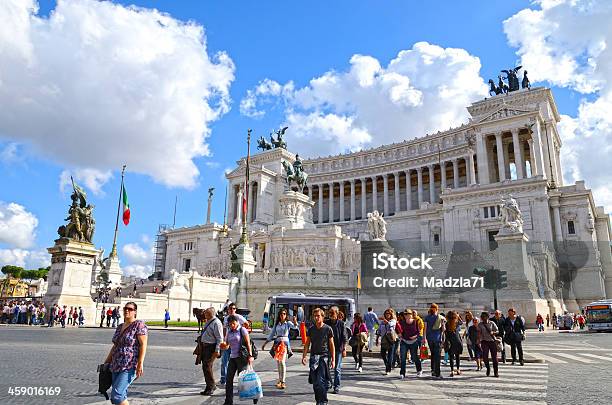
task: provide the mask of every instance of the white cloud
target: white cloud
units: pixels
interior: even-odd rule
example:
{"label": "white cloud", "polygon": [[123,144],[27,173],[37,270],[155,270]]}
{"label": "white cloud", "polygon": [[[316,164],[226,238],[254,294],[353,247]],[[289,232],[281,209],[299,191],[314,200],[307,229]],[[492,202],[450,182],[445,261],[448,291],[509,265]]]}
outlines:
{"label": "white cloud", "polygon": [[565,181],[572,181],[584,179],[593,190],[598,204],[605,204],[607,211],[612,211],[612,194],[609,190],[610,174],[612,170],[612,162],[609,158],[612,153],[612,115],[612,50],[608,44],[612,43],[612,27],[609,23],[612,18],[612,2],[605,0],[596,0],[585,2],[570,0],[546,0],[539,3],[540,8],[522,10],[504,22],[504,28],[510,44],[518,48],[517,53],[521,59],[521,64],[528,70],[532,80],[544,81],[582,93],[592,93],[589,99],[582,99],[576,117],[564,116],[558,128],[564,145],[561,150]]}
{"label": "white cloud", "polygon": [[264,113],[263,107],[278,104],[280,99],[285,107],[285,124],[290,127],[287,133],[288,143],[306,138],[308,142],[300,142],[300,152],[307,156],[330,154],[414,138],[436,130],[442,130],[467,122],[468,114],[465,107],[475,100],[487,95],[487,86],[479,75],[480,60],[462,49],[444,48],[424,42],[418,42],[411,49],[402,51],[385,67],[374,57],[363,55],[354,55],[350,60],[350,69],[344,72],[331,71],[312,79],[307,86],[296,89],[292,82],[282,85],[266,78],[254,89],[248,91],[241,103],[241,112],[245,115],[258,117]]}
{"label": "white cloud", "polygon": [[290,97],[294,89],[294,85],[291,81],[284,85],[282,85],[270,79],[264,79],[253,89],[247,89],[247,95],[240,101],[240,112],[244,115],[253,118],[262,118],[265,114],[265,110],[257,110],[257,105],[263,102],[270,103],[277,99],[278,96]]}
{"label": "white cloud", "polygon": [[37,269],[41,267],[45,267],[50,266],[50,255],[44,250],[29,250],[14,248],[16,249],[0,249],[0,267],[7,265],[14,265],[28,269]]}
{"label": "white cloud", "polygon": [[36,216],[25,209],[25,207],[15,203],[7,203],[0,201],[0,242],[8,245],[12,247],[24,249],[32,246],[35,240],[36,235],[35,231],[38,224],[38,220]]}
{"label": "white cloud", "polygon": [[153,259],[153,248],[152,244],[147,248],[142,248],[139,244],[135,243],[130,243],[123,246],[123,253],[125,257],[126,257],[130,264],[140,265],[144,265],[152,263]]}
{"label": "white cloud", "polygon": [[12,164],[19,161],[19,157],[18,154],[19,144],[14,142],[10,142],[4,146],[0,151],[0,162],[1,162],[7,165]]}
{"label": "white cloud", "polygon": [[75,169],[74,171],[64,170],[60,175],[60,190],[63,194],[67,189],[72,190],[72,183],[70,177],[72,175],[76,183],[80,186],[84,185],[88,189],[92,191],[96,195],[104,194],[102,188],[113,176],[111,170],[103,171],[95,169]]}
{"label": "white cloud", "polygon": [[0,136],[30,145],[35,153],[71,167],[95,170],[103,174],[126,163],[129,170],[149,175],[158,182],[171,186],[194,187],[199,173],[193,159],[210,154],[206,140],[210,133],[210,124],[228,111],[230,102],[229,87],[234,78],[234,64],[227,54],[220,52],[213,56],[208,54],[203,27],[192,22],[184,23],[156,10],[123,6],[107,1],[79,0],[61,0],[48,18],[36,16],[37,6],[34,0],[3,0],[0,6]]}
{"label": "white cloud", "polygon": [[129,265],[122,268],[123,274],[126,276],[134,276],[138,278],[147,278],[153,273],[153,269],[151,265]]}

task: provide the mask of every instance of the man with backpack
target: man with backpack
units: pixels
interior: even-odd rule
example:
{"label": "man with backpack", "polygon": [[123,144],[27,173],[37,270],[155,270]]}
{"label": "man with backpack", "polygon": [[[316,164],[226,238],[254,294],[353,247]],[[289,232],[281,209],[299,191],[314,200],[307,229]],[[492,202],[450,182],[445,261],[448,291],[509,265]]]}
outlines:
{"label": "man with backpack", "polygon": [[431,355],[431,368],[432,376],[438,378],[442,378],[440,369],[441,353],[441,346],[442,346],[445,329],[445,320],[438,312],[438,304],[432,303],[428,312],[428,316],[426,316],[424,320],[425,324],[425,334],[427,342],[428,343]]}

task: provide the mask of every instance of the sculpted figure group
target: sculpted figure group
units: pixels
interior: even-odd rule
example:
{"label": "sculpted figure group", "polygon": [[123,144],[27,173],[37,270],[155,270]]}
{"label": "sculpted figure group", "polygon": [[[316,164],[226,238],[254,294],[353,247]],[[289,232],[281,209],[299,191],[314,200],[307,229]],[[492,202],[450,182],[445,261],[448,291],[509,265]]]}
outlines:
{"label": "sculpted figure group", "polygon": [[95,229],[95,220],[93,216],[93,210],[95,206],[91,204],[87,204],[86,195],[85,191],[81,187],[77,186],[71,176],[73,188],[73,192],[71,196],[72,203],[68,211],[68,217],[64,219],[69,223],[58,228],[58,233],[61,238],[67,238],[82,242],[86,242],[91,243]]}
{"label": "sculpted figure group", "polygon": [[376,241],[385,241],[386,232],[386,222],[383,218],[383,215],[376,210],[371,213],[367,213],[368,223],[368,230],[371,240]]}

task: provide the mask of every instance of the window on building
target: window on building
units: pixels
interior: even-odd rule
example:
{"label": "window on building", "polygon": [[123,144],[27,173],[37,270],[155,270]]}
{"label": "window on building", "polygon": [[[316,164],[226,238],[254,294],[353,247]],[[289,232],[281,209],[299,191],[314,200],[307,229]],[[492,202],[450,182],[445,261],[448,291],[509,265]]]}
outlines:
{"label": "window on building", "polygon": [[183,271],[186,272],[190,271],[191,263],[191,259],[184,259]]}
{"label": "window on building", "polygon": [[488,207],[484,207],[484,218],[496,218],[500,213],[499,207],[497,206],[486,206]]}
{"label": "window on building", "polygon": [[439,246],[440,244],[440,235],[436,233],[436,234],[433,235],[433,242],[434,246]]}
{"label": "window on building", "polygon": [[495,239],[496,234],[497,236],[498,231],[488,231],[488,238],[489,246],[489,250],[493,251],[494,250],[498,247],[497,241]]}
{"label": "window on building", "polygon": [[189,251],[193,250],[194,242],[187,242],[185,243],[184,244],[184,249],[185,251]]}
{"label": "window on building", "polygon": [[572,234],[572,235],[576,233],[575,230],[575,226],[574,221],[570,220],[567,224],[568,228],[568,234]]}

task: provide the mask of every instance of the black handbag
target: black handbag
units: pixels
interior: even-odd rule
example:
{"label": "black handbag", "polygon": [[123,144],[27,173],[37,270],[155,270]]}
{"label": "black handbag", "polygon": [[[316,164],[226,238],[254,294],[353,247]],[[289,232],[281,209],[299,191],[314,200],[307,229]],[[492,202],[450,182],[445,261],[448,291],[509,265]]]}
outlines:
{"label": "black handbag", "polygon": [[107,401],[109,400],[109,396],[107,392],[112,386],[112,374],[110,370],[110,364],[101,364],[97,366],[97,371],[99,374],[99,383],[98,392],[104,395]]}
{"label": "black handbag", "polygon": [[[241,331],[241,338],[240,357],[246,361],[247,361],[249,356],[249,352],[247,347],[246,344],[246,340],[244,335]],[[257,359],[258,355],[258,351],[252,339],[250,339],[251,352],[253,359]]]}

